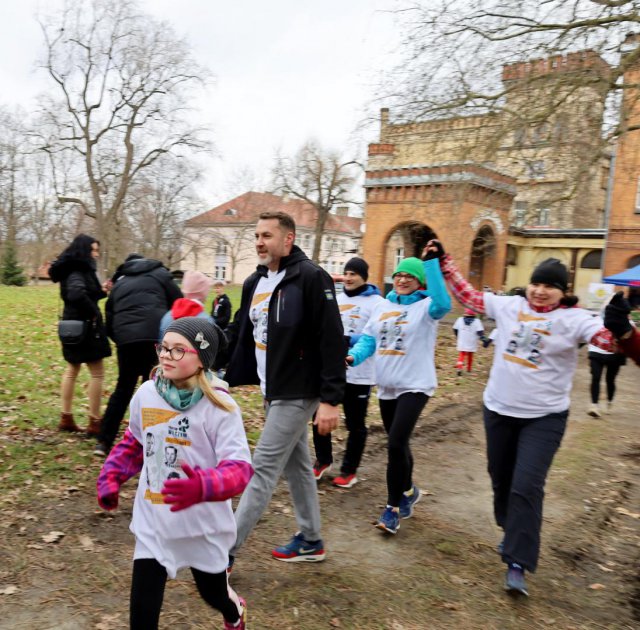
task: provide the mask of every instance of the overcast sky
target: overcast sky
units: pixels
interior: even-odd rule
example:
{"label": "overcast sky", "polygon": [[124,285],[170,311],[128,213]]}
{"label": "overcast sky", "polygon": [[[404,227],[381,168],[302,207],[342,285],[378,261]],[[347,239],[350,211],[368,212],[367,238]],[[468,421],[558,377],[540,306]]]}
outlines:
{"label": "overcast sky", "polygon": [[[355,145],[363,156],[366,144],[377,139],[376,124],[354,135],[354,131],[365,118],[377,115],[380,104],[372,102],[376,95],[374,87],[384,69],[390,67],[389,56],[396,48],[400,37],[391,9],[399,7],[399,0],[214,0],[143,0],[142,5],[152,15],[170,22],[178,33],[190,42],[198,60],[210,68],[217,78],[203,109],[204,122],[212,126],[220,158],[212,161],[203,193],[212,205],[224,201],[229,191],[236,189],[235,174],[248,168],[259,181],[267,179],[276,149],[280,148],[286,153],[293,152],[309,138],[314,137],[327,147],[340,149]],[[52,9],[60,0],[0,0],[0,102],[4,105],[22,105],[30,109],[37,94],[50,86],[45,75],[36,68],[36,60],[42,49],[42,37],[34,16],[40,5]]]}

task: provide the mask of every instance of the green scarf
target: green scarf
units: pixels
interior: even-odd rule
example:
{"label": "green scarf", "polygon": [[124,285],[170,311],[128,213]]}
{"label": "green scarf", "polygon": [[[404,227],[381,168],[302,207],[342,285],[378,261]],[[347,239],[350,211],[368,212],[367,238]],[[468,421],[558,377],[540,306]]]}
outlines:
{"label": "green scarf", "polygon": [[[203,395],[202,389],[196,386],[193,390],[189,389],[178,389],[171,380],[164,378],[160,367],[156,374],[155,384],[156,390],[161,397],[172,407],[177,410],[183,411],[197,404]],[[210,375],[207,372],[207,377]]]}

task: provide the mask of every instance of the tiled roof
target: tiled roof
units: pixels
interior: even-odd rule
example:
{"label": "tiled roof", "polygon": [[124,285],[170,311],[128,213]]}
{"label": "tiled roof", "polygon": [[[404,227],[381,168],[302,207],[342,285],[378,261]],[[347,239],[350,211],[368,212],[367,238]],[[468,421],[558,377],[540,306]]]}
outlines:
{"label": "tiled roof", "polygon": [[[208,211],[194,217],[186,221],[186,227],[225,225],[241,225],[255,222],[259,214],[266,211],[284,211],[293,217],[298,227],[314,228],[316,223],[316,209],[310,204],[301,200],[281,197],[270,193],[247,192]],[[356,217],[342,216],[330,214],[327,219],[325,230],[349,234],[360,235],[361,219]]]}

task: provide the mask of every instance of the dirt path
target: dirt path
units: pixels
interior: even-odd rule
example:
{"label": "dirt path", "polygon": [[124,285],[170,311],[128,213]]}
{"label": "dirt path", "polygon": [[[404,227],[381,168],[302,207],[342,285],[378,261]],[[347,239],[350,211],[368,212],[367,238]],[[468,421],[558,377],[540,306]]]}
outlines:
{"label": "dirt path", "polygon": [[[621,372],[615,411],[599,421],[586,416],[588,372],[584,358],[576,375],[570,426],[548,482],[541,566],[530,580],[531,598],[523,603],[509,599],[501,590],[503,567],[494,550],[499,534],[492,517],[480,413],[481,373],[462,395],[454,390],[431,401],[414,437],[415,481],[430,493],[417,505],[415,517],[404,522],[397,537],[386,537],[371,526],[385,499],[385,437],[375,421],[358,484],[350,491],[335,490],[325,479],[320,485],[327,562],[300,566],[275,562],[268,557],[272,546],[287,540],[295,527],[286,486],[280,484],[269,510],[238,557],[231,584],[249,600],[251,629],[280,628],[302,629],[337,628],[407,630],[429,628],[640,628],[640,415],[638,411],[639,369],[631,364]],[[134,484],[125,490],[120,511],[108,516],[95,508],[92,482],[82,487],[60,487],[60,491],[15,511],[5,510],[0,516],[0,583],[19,586],[14,595],[0,595],[1,629],[113,630],[127,627],[129,575],[133,542],[128,530]],[[218,620],[198,599],[188,573],[167,586],[161,627],[175,630],[220,627]],[[42,543],[42,534],[59,530],[66,534],[57,544]]]}

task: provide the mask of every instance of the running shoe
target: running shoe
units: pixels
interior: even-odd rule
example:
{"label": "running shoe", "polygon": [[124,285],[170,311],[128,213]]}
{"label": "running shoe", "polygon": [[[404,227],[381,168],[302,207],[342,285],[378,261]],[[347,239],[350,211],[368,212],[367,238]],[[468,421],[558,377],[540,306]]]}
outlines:
{"label": "running shoe", "polygon": [[597,403],[592,403],[590,406],[588,413],[591,417],[600,418],[602,414],[601,413],[600,409]]}
{"label": "running shoe", "polygon": [[510,563],[507,570],[504,588],[509,594],[516,595],[521,595],[528,596],[528,592],[525,579],[524,570],[521,565],[514,563]]}
{"label": "running shoe", "polygon": [[322,540],[311,542],[306,541],[300,532],[297,532],[292,538],[288,544],[277,547],[272,551],[272,555],[275,559],[287,562],[297,562],[301,561],[314,562],[322,561],[326,558]]}
{"label": "running shoe", "polygon": [[238,597],[242,611],[239,621],[234,624],[225,620],[224,623],[224,630],[246,630],[247,610],[246,601],[242,597]]}
{"label": "running shoe", "polygon": [[334,486],[346,489],[350,488],[358,482],[356,474],[348,474],[344,475],[342,474],[334,478],[332,482]]}
{"label": "running shoe", "polygon": [[330,471],[332,467],[332,463],[326,464],[321,464],[317,459],[313,466],[313,473],[316,480],[318,481],[322,478],[325,473]]}
{"label": "running shoe", "polygon": [[412,487],[413,493],[409,496],[403,493],[400,504],[399,509],[400,518],[405,519],[410,518],[413,514],[413,510],[416,503],[420,501],[421,495],[420,489],[414,484]]}
{"label": "running shoe", "polygon": [[400,520],[399,513],[391,507],[387,506],[380,517],[376,524],[377,528],[391,534],[396,534],[400,526]]}

